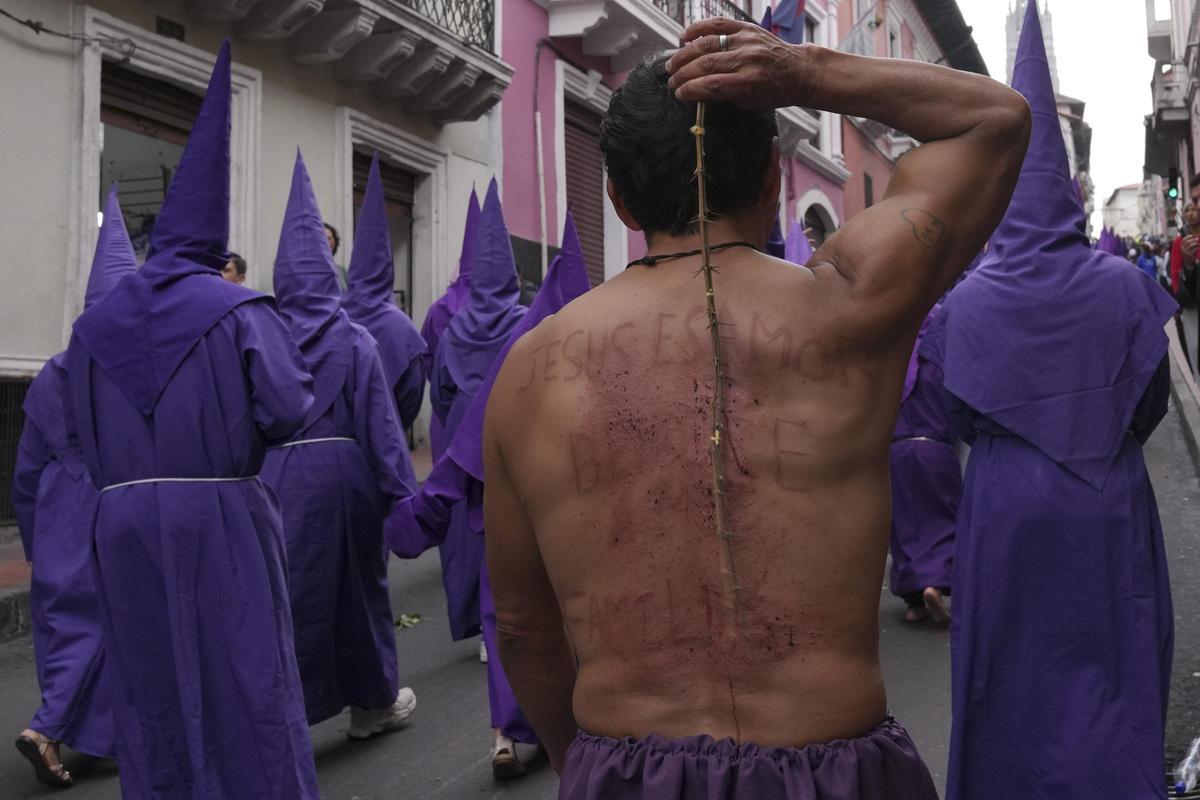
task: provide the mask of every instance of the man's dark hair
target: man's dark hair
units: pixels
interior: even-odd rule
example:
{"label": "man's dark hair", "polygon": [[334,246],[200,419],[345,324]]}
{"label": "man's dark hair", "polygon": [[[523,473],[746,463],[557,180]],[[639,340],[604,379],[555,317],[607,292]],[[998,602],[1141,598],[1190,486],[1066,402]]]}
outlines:
{"label": "man's dark hair", "polygon": [[336,255],[340,246],[340,236],[336,228],[332,225],[328,223],[323,223],[325,229],[331,234],[333,242],[331,250],[332,250],[332,255]]}
{"label": "man's dark hair", "polygon": [[[695,184],[695,140],[691,130],[695,122],[695,104],[679,102],[667,85],[666,55],[646,59],[631,71],[622,86],[615,91],[600,128],[600,143],[608,174],[627,209],[647,235],[662,231],[677,236],[697,230],[698,205]],[[774,112],[747,111],[723,102],[709,102],[706,109],[705,144],[708,204],[712,215],[731,215],[750,207],[761,195],[772,148],[778,130]]]}
{"label": "man's dark hair", "polygon": [[239,254],[231,251],[229,254],[230,258],[229,260],[233,262],[236,271],[239,276],[244,276],[247,272],[247,263],[243,257]]}

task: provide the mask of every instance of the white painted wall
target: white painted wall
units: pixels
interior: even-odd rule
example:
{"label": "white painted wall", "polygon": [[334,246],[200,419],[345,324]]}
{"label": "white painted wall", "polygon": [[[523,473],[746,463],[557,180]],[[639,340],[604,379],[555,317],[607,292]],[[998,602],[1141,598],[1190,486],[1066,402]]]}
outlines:
{"label": "white painted wall", "polygon": [[[80,253],[72,268],[68,230],[71,216],[100,196],[74,197],[81,101],[79,45],[51,38],[0,20],[0,74],[23,78],[1,82],[0,169],[6,190],[0,193],[0,240],[7,243],[5,268],[0,269],[0,375],[30,372],[64,346],[69,321],[64,315],[73,272],[86,277],[92,253]],[[442,264],[414,262],[414,285],[425,289],[413,298],[418,326],[428,305],[444,289],[444,278],[456,272],[468,195],[474,182],[482,193],[498,163],[492,164],[500,147],[492,113],[475,122],[438,127],[425,118],[412,116],[356,87],[336,83],[331,65],[302,66],[288,59],[282,41],[254,41],[233,37],[234,62],[261,71],[261,135],[256,204],[257,246],[247,256],[255,289],[271,290],[271,270],[297,146],[302,149],[324,215],[332,219],[336,209],[337,107],[347,106],[449,153],[442,190],[446,206],[429,220]],[[200,23],[187,16],[182,0],[95,0],[86,5],[153,32],[156,15],[184,24],[187,44],[214,54],[231,28]],[[55,30],[71,31],[79,4],[61,0],[7,0],[4,8],[19,17],[39,19]],[[343,250],[337,260],[346,264],[349,253]]]}

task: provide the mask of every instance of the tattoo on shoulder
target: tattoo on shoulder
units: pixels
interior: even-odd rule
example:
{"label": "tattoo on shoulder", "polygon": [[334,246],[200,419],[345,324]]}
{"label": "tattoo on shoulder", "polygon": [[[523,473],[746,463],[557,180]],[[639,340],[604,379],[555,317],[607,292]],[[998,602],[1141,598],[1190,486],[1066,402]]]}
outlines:
{"label": "tattoo on shoulder", "polygon": [[900,215],[910,224],[915,239],[920,243],[931,249],[939,244],[945,232],[945,223],[928,211],[916,207],[903,209]]}

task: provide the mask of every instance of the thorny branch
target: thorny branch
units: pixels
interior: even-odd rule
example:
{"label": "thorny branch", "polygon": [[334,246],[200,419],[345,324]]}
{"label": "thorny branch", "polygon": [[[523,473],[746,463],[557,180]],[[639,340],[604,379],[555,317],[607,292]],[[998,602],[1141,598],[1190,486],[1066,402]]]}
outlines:
{"label": "thorny branch", "polygon": [[696,177],[698,197],[698,220],[702,249],[702,269],[705,284],[707,319],[713,351],[714,384],[712,402],[712,430],[710,440],[710,452],[713,469],[713,485],[716,531],[720,546],[720,565],[724,601],[729,612],[727,623],[732,633],[736,633],[739,613],[739,597],[740,589],[733,556],[732,533],[729,527],[725,491],[724,451],[725,417],[725,367],[716,306],[708,228],[708,212],[704,156],[704,135],[705,103],[697,103],[696,122],[690,131],[695,135],[696,153]]}

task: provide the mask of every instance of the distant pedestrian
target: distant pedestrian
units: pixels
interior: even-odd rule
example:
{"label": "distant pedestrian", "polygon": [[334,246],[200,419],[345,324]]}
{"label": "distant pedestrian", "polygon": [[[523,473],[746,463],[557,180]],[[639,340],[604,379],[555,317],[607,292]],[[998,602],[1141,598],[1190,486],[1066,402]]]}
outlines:
{"label": "distant pedestrian", "polygon": [[1141,251],[1137,257],[1136,266],[1152,280],[1157,282],[1158,278],[1158,273],[1157,262],[1153,250],[1152,243],[1146,242],[1141,245]]}
{"label": "distant pedestrian", "polygon": [[221,277],[232,283],[239,284],[244,284],[246,280],[247,270],[247,263],[242,256],[234,252],[230,252],[228,261],[221,270]]}

